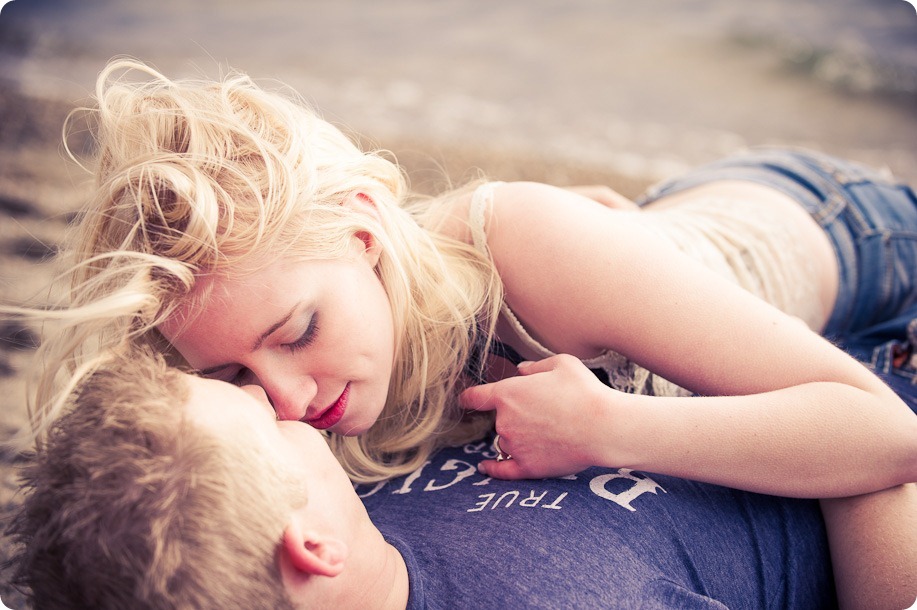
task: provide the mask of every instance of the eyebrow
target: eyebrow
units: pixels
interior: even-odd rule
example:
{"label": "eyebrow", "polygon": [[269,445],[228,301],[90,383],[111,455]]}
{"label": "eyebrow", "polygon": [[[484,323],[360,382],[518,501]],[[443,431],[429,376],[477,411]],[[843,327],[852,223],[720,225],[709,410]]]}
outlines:
{"label": "eyebrow", "polygon": [[293,316],[298,306],[299,305],[293,307],[290,311],[279,320],[269,327],[256,341],[250,351],[254,351],[258,350],[266,339],[275,332],[286,324]]}
{"label": "eyebrow", "polygon": [[[275,332],[286,324],[293,316],[298,306],[295,306],[279,320],[270,326],[254,343],[250,351],[255,351],[259,349],[267,338],[271,336]],[[200,370],[199,374],[203,376],[211,375],[232,365],[230,364],[223,364]]]}

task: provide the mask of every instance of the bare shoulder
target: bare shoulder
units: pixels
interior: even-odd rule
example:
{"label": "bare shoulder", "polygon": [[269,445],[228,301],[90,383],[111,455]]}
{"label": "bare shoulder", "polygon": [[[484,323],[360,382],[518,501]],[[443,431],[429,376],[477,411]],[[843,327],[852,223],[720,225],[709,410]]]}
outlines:
{"label": "bare shoulder", "polygon": [[538,183],[518,182],[503,184],[495,188],[492,208],[487,223],[487,241],[493,261],[503,281],[507,302],[529,331],[552,351],[571,353],[582,357],[595,355],[599,345],[610,348],[605,338],[595,336],[595,309],[599,303],[614,306],[607,293],[616,292],[623,282],[633,281],[636,265],[632,258],[644,245],[638,238],[641,212],[609,208],[585,196],[560,188]]}
{"label": "bare shoulder", "polygon": [[617,210],[603,205],[591,198],[571,190],[535,182],[512,182],[498,185],[494,190],[493,204],[488,221],[488,236],[509,229],[516,235],[525,234],[529,231],[545,231],[563,237],[563,232],[558,233],[557,229],[564,226],[574,227],[584,220],[588,219],[606,222],[612,221],[617,212],[632,212],[628,210]]}
{"label": "bare shoulder", "polygon": [[476,204],[482,206],[477,211],[484,214],[485,231],[490,243],[491,233],[501,227],[512,227],[515,234],[536,231],[541,227],[549,228],[555,223],[554,216],[575,215],[580,208],[595,210],[610,209],[589,197],[572,190],[535,182],[493,182],[480,184],[475,187],[462,189],[455,193],[446,195],[441,202],[444,207],[440,221],[434,230],[466,243],[472,243],[473,237],[471,229]]}
{"label": "bare shoulder", "polygon": [[599,246],[592,240],[599,238],[607,247],[609,232],[616,233],[623,226],[639,225],[640,209],[616,209],[603,205],[595,200],[570,190],[541,183],[529,182],[514,182],[501,184],[495,188],[492,205],[486,225],[487,229],[488,243],[494,251],[494,255],[530,254],[534,251],[543,251],[545,247],[555,248],[555,254],[568,253],[568,248],[577,249],[587,244],[592,247]]}

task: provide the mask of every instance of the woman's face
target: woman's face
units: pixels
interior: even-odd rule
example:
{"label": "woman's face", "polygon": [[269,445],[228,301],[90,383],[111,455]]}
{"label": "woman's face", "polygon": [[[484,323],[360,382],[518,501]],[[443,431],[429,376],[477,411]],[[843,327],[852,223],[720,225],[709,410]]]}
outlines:
{"label": "woman's face", "polygon": [[314,427],[345,435],[361,435],[376,421],[385,403],[394,359],[394,333],[391,305],[374,270],[379,254],[355,237],[351,256],[333,260],[304,261],[281,259],[244,278],[209,277],[199,282],[200,289],[210,289],[203,305],[182,307],[159,329],[185,359],[206,377],[242,384],[254,384],[263,387],[280,419],[305,421]]}

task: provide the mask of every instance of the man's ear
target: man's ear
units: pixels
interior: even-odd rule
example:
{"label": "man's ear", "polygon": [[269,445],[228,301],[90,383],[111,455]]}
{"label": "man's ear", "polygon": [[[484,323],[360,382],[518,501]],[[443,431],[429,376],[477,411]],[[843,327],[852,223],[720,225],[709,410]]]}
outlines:
{"label": "man's ear", "polygon": [[[348,195],[344,200],[343,205],[366,214],[378,223],[381,219],[376,202],[367,194],[363,192],[357,191]],[[363,243],[364,254],[372,267],[375,268],[381,255],[382,249],[381,245],[373,234],[367,231],[358,231],[354,236]]]}
{"label": "man's ear", "polygon": [[309,575],[333,577],[338,575],[343,571],[348,550],[346,543],[336,537],[327,535],[314,530],[304,529],[299,521],[294,517],[285,529],[281,546],[281,551],[288,559],[291,566],[300,572]]}

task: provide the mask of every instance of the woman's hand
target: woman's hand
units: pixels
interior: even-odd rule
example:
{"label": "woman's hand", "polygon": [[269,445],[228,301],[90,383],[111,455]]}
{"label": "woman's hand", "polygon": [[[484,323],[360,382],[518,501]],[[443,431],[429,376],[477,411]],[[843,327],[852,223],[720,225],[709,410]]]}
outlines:
{"label": "woman's hand", "polygon": [[578,185],[574,186],[563,187],[567,190],[589,198],[607,207],[616,209],[629,210],[639,210],[640,208],[636,203],[607,186],[603,185]]}
{"label": "woman's hand", "polygon": [[466,389],[459,399],[466,409],[478,411],[495,411],[497,431],[501,450],[513,458],[505,461],[486,460],[479,464],[481,473],[500,479],[549,478],[573,474],[595,464],[599,446],[604,445],[602,454],[608,455],[608,445],[614,442],[615,433],[610,436],[601,422],[614,420],[608,416],[615,405],[608,397],[616,393],[602,384],[576,357],[560,355],[536,362],[524,362],[519,365],[519,376]]}

